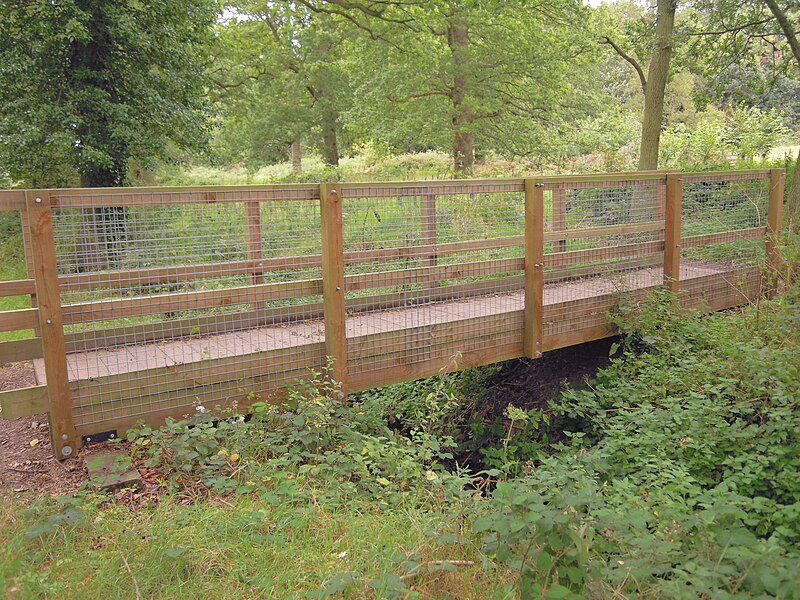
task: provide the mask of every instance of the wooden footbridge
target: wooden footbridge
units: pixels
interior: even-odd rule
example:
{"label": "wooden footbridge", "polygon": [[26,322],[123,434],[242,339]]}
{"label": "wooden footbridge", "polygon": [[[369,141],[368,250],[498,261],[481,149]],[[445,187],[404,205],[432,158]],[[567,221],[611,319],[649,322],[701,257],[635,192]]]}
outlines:
{"label": "wooden footbridge", "polygon": [[30,308],[0,312],[0,363],[33,360],[38,386],[0,393],[3,419],[48,411],[56,455],[66,458],[89,439],[123,431],[140,419],[154,423],[192,413],[195,405],[226,406],[279,396],[297,379],[322,371],[328,359],[345,393],[523,356],[537,358],[544,352],[614,334],[606,315],[621,304],[636,302],[661,285],[677,293],[682,304],[704,310],[719,310],[747,303],[770,291],[768,274],[780,261],[774,240],[779,230],[783,192],[783,170],[712,173],[645,172],[520,179],[215,187],[28,190],[0,191],[0,210],[19,212],[28,278],[0,283],[0,297],[29,297]]}

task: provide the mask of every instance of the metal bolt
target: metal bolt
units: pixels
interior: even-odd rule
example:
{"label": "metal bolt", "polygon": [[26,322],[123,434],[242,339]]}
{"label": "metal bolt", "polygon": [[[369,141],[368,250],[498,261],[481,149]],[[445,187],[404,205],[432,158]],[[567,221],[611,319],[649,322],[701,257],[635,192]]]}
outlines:
{"label": "metal bolt", "polygon": [[535,263],[534,266],[536,268],[541,268],[543,267],[543,263]]}
{"label": "metal bolt", "polygon": [[49,325],[52,324],[52,320],[50,319],[48,319],[44,322]]}
{"label": "metal bolt", "polygon": [[331,189],[331,194],[337,194],[337,190],[334,188],[335,189]]}
{"label": "metal bolt", "polygon": [[62,455],[66,456],[70,456],[71,455],[73,451],[71,447],[69,446],[63,446],[61,450]]}
{"label": "metal bolt", "polygon": [[336,289],[336,291],[341,291],[341,287],[337,286]]}
{"label": "metal bolt", "polygon": [[534,354],[535,358],[540,358],[542,356],[542,352],[536,350]]}
{"label": "metal bolt", "polygon": [[64,441],[68,440],[68,435],[65,433],[61,435],[61,439]]}
{"label": "metal bolt", "polygon": [[36,203],[41,203],[42,201],[43,200],[39,197],[36,197],[35,200]]}

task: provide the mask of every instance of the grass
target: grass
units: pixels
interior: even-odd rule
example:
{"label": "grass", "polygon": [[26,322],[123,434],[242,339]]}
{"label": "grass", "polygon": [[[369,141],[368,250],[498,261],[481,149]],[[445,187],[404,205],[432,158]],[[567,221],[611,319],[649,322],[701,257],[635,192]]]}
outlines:
{"label": "grass", "polygon": [[[480,553],[472,544],[442,545],[435,534],[458,533],[460,517],[443,521],[444,515],[411,508],[388,511],[365,501],[332,510],[305,502],[269,504],[254,496],[234,499],[235,507],[213,502],[184,506],[168,496],[155,505],[135,512],[126,508],[110,506],[88,511],[86,517],[92,526],[60,529],[56,534],[28,541],[23,533],[31,521],[6,501],[0,505],[1,538],[5,538],[0,563],[0,592],[11,598],[106,598],[111,590],[118,597],[136,597],[136,585],[141,597],[200,598],[288,597],[321,590],[325,582],[340,573],[362,574],[366,581],[396,569],[400,560],[417,553],[428,559],[480,559]],[[480,598],[507,583],[505,574],[469,567],[458,573],[443,572],[425,585],[435,597]],[[347,597],[372,597],[369,586]]]}

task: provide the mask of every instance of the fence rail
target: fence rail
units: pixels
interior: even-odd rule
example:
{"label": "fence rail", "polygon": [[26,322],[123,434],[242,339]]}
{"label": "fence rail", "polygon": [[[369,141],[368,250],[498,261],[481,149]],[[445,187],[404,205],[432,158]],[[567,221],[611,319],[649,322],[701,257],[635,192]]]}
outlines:
{"label": "fence rail", "polygon": [[684,305],[711,311],[732,307],[775,292],[772,274],[779,266],[778,244],[784,177],[782,169],[710,173],[647,172],[517,179],[219,187],[22,190],[0,191],[0,211],[17,211],[22,228],[27,278],[0,282],[0,297],[28,297],[31,307],[0,312],[0,363],[33,359],[38,386],[0,393],[3,419],[49,411],[55,454],[69,457],[86,439],[124,430],[141,418],[152,422],[193,412],[193,405],[240,405],[281,395],[293,381],[332,362],[334,375],[345,393],[517,357],[537,357],[546,351],[614,334],[606,313],[661,286],[678,293]]}

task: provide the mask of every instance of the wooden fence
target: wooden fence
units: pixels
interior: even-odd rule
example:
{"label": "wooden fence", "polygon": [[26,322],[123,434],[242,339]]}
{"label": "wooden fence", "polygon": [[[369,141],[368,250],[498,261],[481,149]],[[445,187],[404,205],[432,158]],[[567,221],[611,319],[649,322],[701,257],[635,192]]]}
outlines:
{"label": "wooden fence", "polygon": [[141,419],[154,423],[193,412],[195,405],[241,405],[281,395],[294,380],[322,370],[328,359],[344,393],[424,377],[449,369],[471,367],[523,356],[538,358],[543,352],[614,334],[606,314],[622,303],[636,302],[661,285],[678,294],[684,305],[714,311],[747,303],[774,290],[767,275],[777,270],[784,173],[781,169],[716,173],[647,172],[520,179],[167,188],[0,190],[0,210],[20,213],[28,278],[0,283],[0,297],[30,296],[30,308],[0,312],[0,336],[25,330],[23,339],[0,338],[0,363],[33,359],[38,385],[0,393],[3,419],[48,412],[56,457],[68,457],[88,440],[118,433]]}

